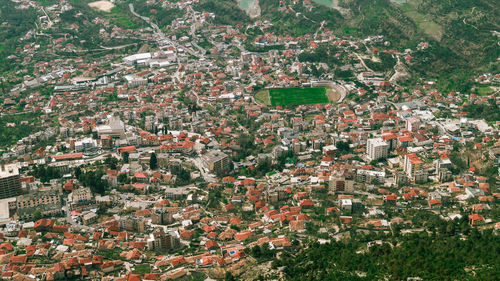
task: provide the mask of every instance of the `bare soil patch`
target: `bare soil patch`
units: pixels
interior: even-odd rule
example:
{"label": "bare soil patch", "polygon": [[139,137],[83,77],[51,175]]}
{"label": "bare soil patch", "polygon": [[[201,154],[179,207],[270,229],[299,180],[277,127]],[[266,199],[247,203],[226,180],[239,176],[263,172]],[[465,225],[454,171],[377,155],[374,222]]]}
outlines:
{"label": "bare soil patch", "polygon": [[327,88],[326,90],[326,94],[330,102],[336,102],[341,98],[341,94],[337,91],[331,88]]}
{"label": "bare soil patch", "polygon": [[111,12],[111,9],[115,7],[116,6],[112,3],[108,1],[95,1],[97,2],[92,2],[88,4],[90,7],[95,8],[101,11],[107,12]]}

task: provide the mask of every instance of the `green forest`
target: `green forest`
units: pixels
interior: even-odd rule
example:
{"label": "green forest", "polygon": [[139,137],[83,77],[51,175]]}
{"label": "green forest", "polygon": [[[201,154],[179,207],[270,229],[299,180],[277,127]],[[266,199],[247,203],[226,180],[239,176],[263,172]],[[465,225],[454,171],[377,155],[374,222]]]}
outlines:
{"label": "green forest", "polygon": [[[34,9],[32,8],[22,10],[14,8],[16,4],[10,1],[0,1],[0,75],[4,72],[9,70],[10,66],[7,60],[7,57],[15,53],[16,46],[18,38],[24,36],[31,29],[35,27],[36,13]],[[6,24],[1,24],[5,22]]]}
{"label": "green forest", "polygon": [[[350,230],[348,239],[322,244],[312,240],[298,252],[292,251],[285,252],[278,258],[273,258],[272,268],[282,270],[288,280],[406,280],[413,277],[418,277],[424,280],[497,280],[500,276],[500,236],[496,235],[492,229],[481,231],[469,226],[466,215],[461,219],[456,219],[452,221],[445,221],[434,216],[425,223],[427,231],[401,235],[400,226],[393,226],[389,234],[377,233],[371,230],[369,233],[356,231],[354,228]],[[370,247],[366,247],[368,242],[372,242]]]}
{"label": "green forest", "polygon": [[366,247],[354,238],[346,242],[334,242],[321,245],[316,242],[311,242],[306,249],[295,255],[291,254],[284,254],[274,264],[277,268],[282,266],[288,280],[378,280],[386,278],[390,280],[406,280],[412,277],[419,277],[425,280],[497,280],[500,276],[500,238],[489,231],[482,232],[474,231],[468,238],[462,239],[458,236],[433,236],[424,232],[403,237],[394,241],[397,245],[385,242],[381,245],[375,245],[363,253],[359,253],[360,248]]}
{"label": "green forest", "polygon": [[[14,144],[19,140],[44,128],[40,126],[41,124],[39,117],[42,113],[22,113],[24,114],[8,115],[0,116],[0,127],[3,128],[0,132],[0,147],[7,147]],[[16,125],[13,127],[8,127],[6,123],[13,123]]]}
{"label": "green forest", "polygon": [[[408,48],[415,49],[418,43],[424,41],[429,42],[429,48],[412,54],[415,58],[410,66],[410,70],[415,77],[424,76],[438,80],[438,88],[443,91],[466,91],[471,89],[471,78],[481,72],[497,72],[500,64],[496,60],[500,55],[500,47],[497,43],[498,39],[491,31],[500,29],[500,6],[486,0],[468,1],[409,0],[402,3],[388,0],[349,0],[339,1],[340,6],[348,9],[349,13],[342,15],[336,10],[317,4],[310,10],[300,2],[296,5],[284,4],[270,0],[260,0],[261,15],[257,20],[268,20],[273,25],[265,31],[294,36],[312,35],[320,28],[322,20],[326,22],[325,26],[341,36],[351,36],[362,38],[374,35],[383,35],[391,44],[387,47],[402,50]],[[208,0],[196,5],[197,9],[216,13],[215,23],[234,25],[251,21],[242,10],[236,8],[236,0]],[[390,57],[380,63],[373,63],[370,67],[377,71],[385,71],[395,62]],[[301,56],[301,61],[319,62],[312,52]],[[247,35],[254,36],[254,30],[250,29]],[[341,77],[351,76],[347,73],[339,73]],[[320,60],[331,65],[333,61],[323,61],[327,56]],[[292,7],[292,10],[284,7]]]}
{"label": "green forest", "polygon": [[250,23],[250,19],[243,10],[240,9],[236,1],[212,0],[207,0],[205,1],[201,1],[196,5],[194,6],[196,10],[203,11],[211,12],[216,14],[214,21],[215,23],[223,25],[228,25],[245,24]]}

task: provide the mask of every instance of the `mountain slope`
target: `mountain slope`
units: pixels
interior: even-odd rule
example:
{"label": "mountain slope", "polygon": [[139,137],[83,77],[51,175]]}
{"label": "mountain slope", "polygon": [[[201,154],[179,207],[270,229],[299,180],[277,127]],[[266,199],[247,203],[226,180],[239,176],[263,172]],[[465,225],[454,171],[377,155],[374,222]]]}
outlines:
{"label": "mountain slope", "polygon": [[[322,0],[326,6],[314,2],[310,3],[289,1],[259,0],[261,15],[256,20],[266,20],[272,23],[273,27],[266,31],[297,36],[312,35],[321,27],[321,23],[325,21],[324,27],[334,30],[336,34],[364,38],[371,35],[383,35],[393,45],[389,47],[403,50],[407,48],[415,49],[418,43],[424,41],[429,42],[429,48],[415,53],[415,63],[409,68],[418,76],[424,76],[437,79],[443,90],[456,90],[465,91],[470,89],[470,77],[481,72],[497,72],[499,67],[498,58],[500,54],[499,38],[500,30],[500,5],[495,5],[494,1],[483,0],[469,1],[451,0],[447,1],[431,0],[332,0],[333,5],[326,5],[330,2]],[[231,24],[241,19],[249,21],[248,17],[242,17],[237,13],[232,13],[238,17],[228,21],[228,14],[221,10],[219,17],[224,17],[224,22]],[[233,8],[237,2],[233,0],[217,0],[218,4],[225,3]],[[338,9],[326,7],[342,7],[342,15]],[[219,13],[215,6],[211,11]]]}

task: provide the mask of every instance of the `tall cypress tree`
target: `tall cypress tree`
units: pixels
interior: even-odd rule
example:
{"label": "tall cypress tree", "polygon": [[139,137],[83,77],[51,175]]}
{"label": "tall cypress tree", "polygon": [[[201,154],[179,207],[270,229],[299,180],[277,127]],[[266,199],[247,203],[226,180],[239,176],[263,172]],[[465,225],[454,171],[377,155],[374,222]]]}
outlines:
{"label": "tall cypress tree", "polygon": [[157,167],[157,158],[155,153],[152,153],[150,157],[150,168],[151,170],[155,170]]}

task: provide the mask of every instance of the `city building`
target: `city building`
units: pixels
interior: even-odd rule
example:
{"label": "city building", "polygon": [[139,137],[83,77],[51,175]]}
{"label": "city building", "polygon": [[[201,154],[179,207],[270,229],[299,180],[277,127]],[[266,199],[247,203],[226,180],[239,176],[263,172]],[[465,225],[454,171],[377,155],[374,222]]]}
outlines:
{"label": "city building", "polygon": [[404,158],[404,170],[410,180],[415,181],[416,179],[416,175],[420,176],[419,180],[423,178],[420,177],[423,177],[422,173],[419,173],[419,171],[422,171],[424,162],[414,153],[409,153],[411,154],[406,154]]}
{"label": "city building", "polygon": [[180,239],[178,233],[172,230],[168,230],[165,232],[162,228],[158,228],[152,232],[147,240],[147,248],[152,251],[161,252],[167,251],[172,249],[176,249],[180,244]]}
{"label": "city building", "polygon": [[130,231],[142,233],[145,232],[146,227],[145,223],[144,218],[131,217],[127,217],[120,220],[120,228],[127,231]]}
{"label": "city building", "polygon": [[41,216],[57,216],[63,213],[62,204],[61,198],[59,190],[55,189],[49,189],[51,190],[38,191],[32,192],[28,194],[17,196],[17,215],[20,219],[27,220],[31,220],[35,218],[35,211],[38,211]]}
{"label": "city building", "polygon": [[167,210],[163,209],[156,209],[153,213],[151,217],[152,218],[152,222],[153,224],[164,225],[170,224],[174,221],[172,213]]}
{"label": "city building", "polygon": [[389,146],[388,145],[382,138],[376,138],[372,139],[367,140],[367,153],[368,157],[372,160],[377,160],[381,158],[387,158]]}
{"label": "city building", "polygon": [[98,126],[96,128],[98,135],[101,136],[105,135],[106,136],[110,136],[114,138],[123,138],[125,137],[124,124],[117,115],[113,115],[112,117],[108,119],[107,124]]}
{"label": "city building", "polygon": [[21,195],[17,197],[17,209],[23,208],[30,207],[37,207],[41,205],[45,205],[60,204],[61,202],[60,192],[56,189],[51,189],[49,190],[45,190],[35,191],[28,194]]}
{"label": "city building", "polygon": [[73,190],[68,196],[68,203],[71,207],[71,210],[88,210],[96,207],[95,202],[92,195],[92,191],[87,187],[80,187],[80,188]]}
{"label": "city building", "polygon": [[385,181],[385,176],[386,176],[385,172],[379,171],[369,170],[365,170],[359,169],[358,171],[357,169],[356,179],[360,182],[368,183],[372,183],[375,179],[378,183],[384,183]]}
{"label": "city building", "polygon": [[6,165],[2,164],[0,167],[0,199],[12,197],[22,194],[20,177],[18,169],[15,164]]}
{"label": "city building", "polygon": [[420,126],[420,121],[418,118],[414,117],[409,117],[411,118],[406,119],[405,126],[406,124],[406,130],[410,131],[411,132],[417,132]]}
{"label": "city building", "polygon": [[284,188],[273,188],[275,189],[268,190],[267,189],[265,193],[266,201],[270,203],[276,203],[287,199],[291,196],[290,195]]}
{"label": "city building", "polygon": [[81,188],[80,188],[73,190],[74,191],[69,195],[71,202],[76,203],[91,201],[92,197],[92,193],[89,187],[83,187]]}
{"label": "city building", "polygon": [[354,190],[354,181],[351,179],[347,179],[343,176],[339,175],[331,175],[329,179],[329,190],[332,192],[353,192]]}
{"label": "city building", "polygon": [[202,160],[205,167],[207,169],[211,172],[217,175],[223,175],[228,172],[230,171],[230,167],[231,161],[228,155],[220,151],[210,151],[202,155]]}
{"label": "city building", "polygon": [[178,200],[182,199],[188,196],[189,192],[189,189],[180,187],[176,188],[170,188],[168,187],[164,189],[165,194],[165,198],[169,199]]}

